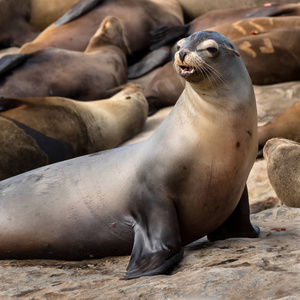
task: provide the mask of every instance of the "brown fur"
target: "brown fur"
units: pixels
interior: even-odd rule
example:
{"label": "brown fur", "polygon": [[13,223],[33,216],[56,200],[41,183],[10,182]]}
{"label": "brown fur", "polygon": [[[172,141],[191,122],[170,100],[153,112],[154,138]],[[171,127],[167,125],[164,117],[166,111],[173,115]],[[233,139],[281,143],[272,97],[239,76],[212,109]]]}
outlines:
{"label": "brown fur", "polygon": [[11,97],[29,97],[60,96],[84,101],[105,98],[107,90],[123,84],[127,81],[127,65],[125,52],[127,48],[127,42],[122,29],[121,25],[117,19],[112,17],[107,17],[101,24],[100,28],[93,37],[90,42],[85,53],[54,48],[49,48],[37,51],[29,55],[29,57],[22,65],[18,66],[10,72],[2,75],[0,78],[0,96]]}
{"label": "brown fur", "polygon": [[31,0],[2,0],[0,3],[0,48],[6,48],[15,46],[19,47],[23,45],[24,43],[32,41],[39,33],[39,31],[30,26],[29,21],[31,13]]}
{"label": "brown fur", "polygon": [[300,196],[299,179],[300,175],[299,171],[300,159],[300,144],[290,140],[277,138],[269,139],[264,148],[264,157],[267,161],[267,170],[268,174],[271,184],[275,191],[279,199],[287,206],[296,207],[300,208]]}
{"label": "brown fur", "polygon": [[27,53],[48,47],[55,47],[72,50],[83,51],[86,47],[90,38],[96,30],[98,25],[106,16],[111,15],[117,17],[124,24],[125,34],[129,42],[130,52],[134,52],[148,47],[150,43],[150,38],[148,34],[153,28],[166,24],[181,25],[183,22],[182,10],[176,0],[159,1],[155,0],[109,0],[101,3],[89,12],[78,18],[66,24],[57,27],[53,24],[46,28],[34,41],[23,46],[20,50],[21,53]]}
{"label": "brown fur", "polygon": [[[70,146],[70,151],[65,158],[75,157],[90,153],[115,147],[135,135],[143,128],[147,115],[147,103],[142,93],[140,86],[133,85],[126,88],[122,91],[109,99],[96,101],[84,102],[80,102],[65,98],[53,97],[31,98],[17,98],[1,99],[10,103],[14,108],[8,110],[0,113],[0,120],[2,130],[0,134],[1,145],[0,162],[1,167],[0,180],[41,166],[48,163],[47,153],[45,153],[40,149],[35,140],[16,125],[12,120],[15,120],[36,131],[50,138],[60,141]],[[55,147],[50,149],[51,152],[56,151]],[[10,120],[1,117],[2,116],[10,118]]]}

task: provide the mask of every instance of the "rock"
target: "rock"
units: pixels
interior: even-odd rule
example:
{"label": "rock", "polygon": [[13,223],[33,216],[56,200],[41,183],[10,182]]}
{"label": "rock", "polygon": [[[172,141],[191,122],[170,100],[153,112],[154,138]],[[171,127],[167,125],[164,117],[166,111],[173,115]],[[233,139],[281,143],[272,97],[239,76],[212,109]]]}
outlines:
{"label": "rock", "polygon": [[248,179],[247,184],[249,196],[250,212],[251,214],[277,206],[279,206],[280,203],[273,188],[270,183],[268,178],[266,166],[267,166],[267,162],[263,159],[260,159],[255,162]]}
{"label": "rock", "polygon": [[252,222],[261,228],[260,238],[254,239],[231,239],[211,243],[204,238],[186,247],[184,258],[171,275],[148,277],[130,280],[119,280],[124,276],[129,257],[115,257],[89,261],[75,262],[35,260],[29,261],[0,261],[0,299],[11,299],[17,297],[23,299],[175,299],[299,299],[300,295],[299,277],[300,273],[300,209],[281,206],[252,215]]}
{"label": "rock", "polygon": [[300,101],[300,81],[296,81],[294,82],[286,82],[277,84],[260,86],[256,85],[254,87],[255,95],[257,104],[258,118],[258,124],[262,125],[267,122],[272,120],[275,117],[296,103]]}

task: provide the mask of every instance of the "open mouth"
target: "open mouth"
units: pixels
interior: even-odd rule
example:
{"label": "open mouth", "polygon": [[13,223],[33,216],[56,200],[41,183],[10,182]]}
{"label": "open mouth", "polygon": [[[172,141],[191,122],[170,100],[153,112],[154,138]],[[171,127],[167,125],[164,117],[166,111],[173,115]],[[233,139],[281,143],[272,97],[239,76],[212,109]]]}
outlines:
{"label": "open mouth", "polygon": [[185,66],[180,66],[179,64],[180,72],[180,73],[185,74],[191,74],[195,73],[195,69],[191,67]]}
{"label": "open mouth", "polygon": [[189,66],[179,65],[178,64],[179,70],[179,75],[182,77],[188,77],[192,76],[197,75],[198,72],[197,71],[195,68]]}

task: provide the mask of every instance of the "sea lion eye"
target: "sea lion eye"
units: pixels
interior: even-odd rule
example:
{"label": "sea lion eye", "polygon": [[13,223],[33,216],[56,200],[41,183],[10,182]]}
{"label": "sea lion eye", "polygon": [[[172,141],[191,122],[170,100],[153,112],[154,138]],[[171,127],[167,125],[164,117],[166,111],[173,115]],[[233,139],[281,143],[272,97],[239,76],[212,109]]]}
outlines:
{"label": "sea lion eye", "polygon": [[218,49],[214,47],[209,47],[205,49],[209,52],[209,53],[214,55],[215,54],[218,52]]}

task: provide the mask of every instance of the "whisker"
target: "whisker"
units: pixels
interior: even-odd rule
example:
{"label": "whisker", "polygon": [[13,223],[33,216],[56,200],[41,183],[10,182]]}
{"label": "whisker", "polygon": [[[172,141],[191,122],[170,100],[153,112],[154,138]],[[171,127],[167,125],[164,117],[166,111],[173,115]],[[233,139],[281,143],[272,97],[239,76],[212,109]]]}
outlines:
{"label": "whisker", "polygon": [[224,81],[222,77],[224,77],[223,75],[214,68],[205,62],[203,63],[205,64],[207,68],[209,68],[214,75],[228,88],[229,88],[225,81]]}

